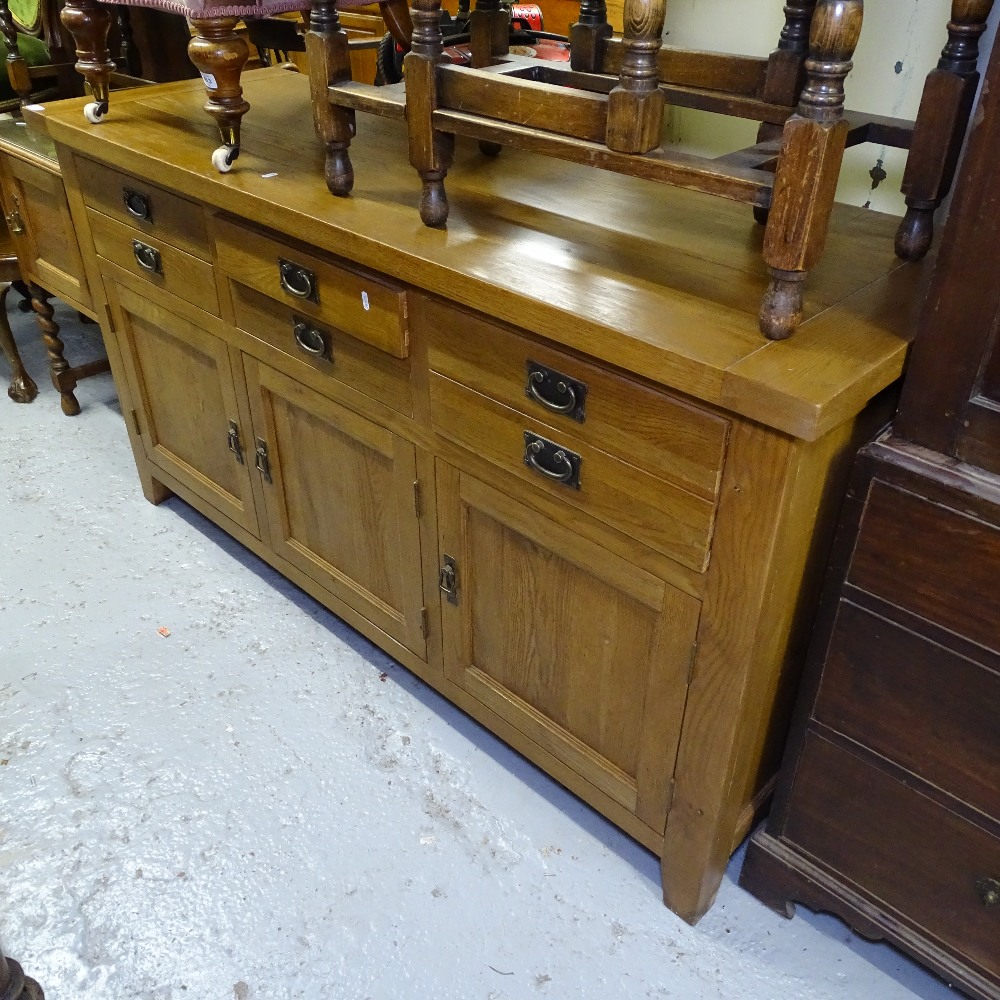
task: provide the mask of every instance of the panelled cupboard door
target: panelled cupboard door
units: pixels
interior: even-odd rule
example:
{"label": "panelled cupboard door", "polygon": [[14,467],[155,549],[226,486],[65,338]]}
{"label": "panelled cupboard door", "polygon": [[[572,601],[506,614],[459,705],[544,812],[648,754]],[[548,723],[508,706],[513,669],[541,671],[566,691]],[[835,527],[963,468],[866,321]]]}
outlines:
{"label": "panelled cupboard door", "polygon": [[117,330],[133,398],[139,405],[138,423],[147,458],[243,528],[260,537],[250,478],[254,454],[250,444],[250,428],[241,426],[237,392],[242,390],[242,373],[233,364],[227,343],[123,286],[112,285]]}
{"label": "panelled cupboard door", "polygon": [[5,156],[3,171],[4,202],[11,231],[17,243],[19,256],[30,263],[34,279],[51,293],[67,297],[77,304],[89,306],[91,302],[76,234],[71,217],[62,178],[59,174],[11,156]]}
{"label": "panelled cupboard door", "polygon": [[439,461],[437,467],[445,675],[656,831],[663,833],[701,602],[605,548],[533,510],[521,501]]}
{"label": "panelled cupboard door", "polygon": [[416,504],[416,463],[414,446],[390,431],[258,361],[244,356],[256,448],[265,450],[264,494],[272,547],[280,555],[419,656],[426,656],[423,628],[423,590]]}

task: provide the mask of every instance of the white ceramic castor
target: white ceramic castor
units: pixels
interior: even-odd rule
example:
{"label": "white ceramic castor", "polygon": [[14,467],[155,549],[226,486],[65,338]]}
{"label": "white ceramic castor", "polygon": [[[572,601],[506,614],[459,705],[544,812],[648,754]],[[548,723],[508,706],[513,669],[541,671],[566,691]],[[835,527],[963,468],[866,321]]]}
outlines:
{"label": "white ceramic castor", "polygon": [[230,171],[234,162],[239,156],[239,146],[223,145],[214,150],[212,156],[212,165],[221,173],[225,173]]}
{"label": "white ceramic castor", "polygon": [[108,111],[108,102],[90,102],[84,106],[83,112],[87,121],[93,124],[98,124],[103,120]]}

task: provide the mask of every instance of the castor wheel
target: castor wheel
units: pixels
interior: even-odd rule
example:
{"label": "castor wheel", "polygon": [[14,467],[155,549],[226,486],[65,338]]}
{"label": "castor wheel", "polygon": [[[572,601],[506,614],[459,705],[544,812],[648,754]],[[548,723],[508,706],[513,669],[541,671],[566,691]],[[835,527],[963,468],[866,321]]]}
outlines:
{"label": "castor wheel", "polygon": [[234,162],[239,156],[239,146],[224,145],[215,149],[212,155],[212,165],[221,173],[225,173],[230,171]]}
{"label": "castor wheel", "polygon": [[108,112],[109,106],[108,101],[101,101],[97,102],[91,102],[86,104],[83,109],[84,115],[87,121],[93,124],[97,124],[101,122]]}

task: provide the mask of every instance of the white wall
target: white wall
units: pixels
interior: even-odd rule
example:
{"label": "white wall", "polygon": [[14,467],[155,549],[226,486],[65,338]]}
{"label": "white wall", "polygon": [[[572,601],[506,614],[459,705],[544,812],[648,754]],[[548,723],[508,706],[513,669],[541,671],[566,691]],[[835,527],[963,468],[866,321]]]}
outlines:
{"label": "white wall", "polygon": [[[870,0],[866,7],[862,36],[847,83],[847,107],[908,119],[915,117],[925,76],[935,65],[947,38],[946,25],[951,9],[951,0]],[[783,23],[782,0],[667,0],[666,40],[669,45],[762,55],[774,49]],[[866,144],[848,151],[837,199],[901,215],[906,208],[899,190],[906,153]],[[714,115],[673,108],[666,136],[686,148],[717,155],[754,143],[757,124]],[[987,53],[1000,18],[1000,3],[990,17],[990,28],[981,45]],[[869,172],[880,159],[888,177],[873,191]]]}

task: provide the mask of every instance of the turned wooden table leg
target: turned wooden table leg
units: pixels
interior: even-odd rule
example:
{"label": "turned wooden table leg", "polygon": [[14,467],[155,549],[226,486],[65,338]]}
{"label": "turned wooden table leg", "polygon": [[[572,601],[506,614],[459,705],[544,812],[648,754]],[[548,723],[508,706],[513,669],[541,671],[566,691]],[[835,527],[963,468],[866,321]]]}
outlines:
{"label": "turned wooden table leg", "polygon": [[480,68],[492,65],[497,58],[507,54],[509,50],[509,38],[510,16],[509,11],[501,7],[500,0],[476,0],[475,6],[470,16],[469,25],[471,44],[472,68]]}
{"label": "turned wooden table leg", "polygon": [[81,408],[74,394],[77,383],[76,375],[64,356],[64,345],[59,336],[59,325],[53,320],[54,310],[50,302],[51,295],[39,286],[31,284],[32,304],[49,358],[51,380],[54,387],[59,392],[62,411],[68,416],[78,415]]}
{"label": "turned wooden table leg", "polygon": [[422,190],[419,209],[422,221],[429,227],[445,226],[449,210],[444,181],[453,158],[454,136],[434,129],[432,115],[438,104],[437,89],[437,65],[442,57],[442,36],[440,28],[440,0],[414,0],[413,12],[414,26],[411,49],[404,61],[407,86],[407,123],[410,162],[417,170],[422,182]]}
{"label": "turned wooden table leg", "polygon": [[349,146],[356,129],[354,111],[330,103],[328,89],[329,85],[352,79],[347,35],[341,26],[335,3],[331,0],[314,0],[310,15],[306,43],[314,124],[317,134],[326,147],[325,177],[328,189],[335,195],[343,197],[348,195],[353,188],[354,174],[349,154]]}
{"label": "turned wooden table leg", "polygon": [[952,0],[952,19],[948,25],[949,38],[936,69],[928,76],[924,89],[902,183],[902,191],[906,198],[907,212],[897,231],[896,252],[902,259],[915,260],[922,258],[930,248],[933,238],[935,212],[951,188],[979,81],[978,69],[979,45],[994,0]]}
{"label": "turned wooden table leg", "polygon": [[11,400],[21,403],[28,403],[36,398],[38,391],[37,386],[28,374],[22,363],[7,317],[7,299],[11,286],[10,282],[4,283],[0,294],[0,350],[6,358],[11,369],[12,376],[7,392]]}
{"label": "turned wooden table leg", "polygon": [[570,27],[570,46],[571,68],[579,72],[599,73],[602,69],[605,41],[612,36],[612,28],[607,19],[607,8],[605,0],[581,0],[579,20]]}
{"label": "turned wooden table leg", "polygon": [[822,255],[849,128],[844,118],[844,81],[849,71],[863,21],[863,0],[818,0],[811,27],[809,57],[806,62],[807,80],[797,111],[784,126],[763,252],[772,279],[762,302],[759,321],[761,331],[771,339],[785,339],[793,333],[801,320],[803,305],[802,282]]}
{"label": "turned wooden table leg", "polygon": [[213,165],[221,172],[227,172],[240,154],[240,126],[243,115],[249,110],[249,105],[244,98],[240,80],[243,68],[249,57],[249,47],[244,38],[236,33],[235,29],[240,19],[236,17],[192,17],[190,19],[193,35],[188,47],[189,57],[202,76],[208,95],[205,109],[217,122],[223,145],[214,151],[212,158]]}
{"label": "turned wooden table leg", "polygon": [[8,958],[0,950],[0,999],[5,1000],[44,1000],[44,993],[36,981],[26,976],[18,963],[12,959]]}
{"label": "turned wooden table leg", "polygon": [[[779,37],[778,47],[769,56],[762,98],[767,103],[792,107],[797,106],[805,81],[805,63],[808,53],[810,28],[817,0],[790,0],[784,5],[785,23]],[[782,126],[764,122],[758,131],[757,142],[764,142],[779,137],[782,131]],[[766,208],[754,207],[753,216],[760,225],[767,225],[769,212]]]}
{"label": "turned wooden table leg", "polygon": [[665,15],[665,0],[624,0],[624,50],[618,84],[609,95],[606,143],[610,149],[621,152],[642,154],[660,146],[665,102],[663,93],[659,88],[657,58],[660,49]]}
{"label": "turned wooden table leg", "polygon": [[112,19],[110,8],[94,0],[68,0],[60,13],[61,22],[75,40],[77,58],[76,69],[85,79],[90,88],[94,101],[85,105],[84,114],[88,120],[96,124],[107,114],[109,103],[110,79],[115,66],[111,59],[107,43],[108,34]]}

